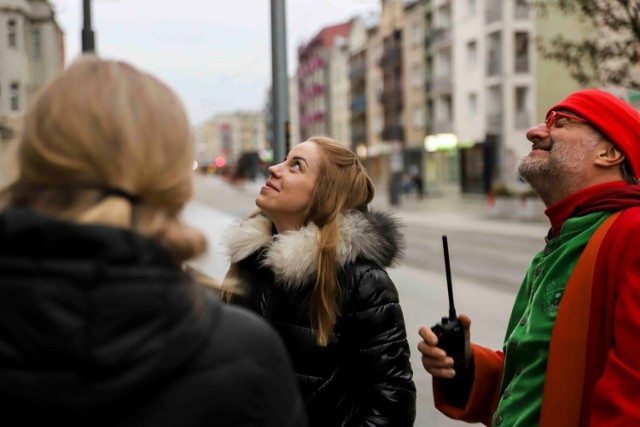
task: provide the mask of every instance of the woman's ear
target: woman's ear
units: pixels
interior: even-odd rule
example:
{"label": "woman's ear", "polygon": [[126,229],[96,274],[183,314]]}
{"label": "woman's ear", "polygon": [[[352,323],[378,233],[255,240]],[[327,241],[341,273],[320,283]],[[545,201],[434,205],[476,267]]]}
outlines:
{"label": "woman's ear", "polygon": [[617,166],[624,162],[625,158],[624,154],[614,145],[606,140],[604,144],[599,147],[598,155],[595,162],[599,166],[604,167],[608,167]]}

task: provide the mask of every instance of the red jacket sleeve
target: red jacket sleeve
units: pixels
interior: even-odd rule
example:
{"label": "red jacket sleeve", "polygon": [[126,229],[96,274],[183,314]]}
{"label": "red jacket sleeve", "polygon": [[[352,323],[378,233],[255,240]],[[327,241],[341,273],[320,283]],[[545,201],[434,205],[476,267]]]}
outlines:
{"label": "red jacket sleeve", "polygon": [[502,352],[497,352],[484,347],[472,344],[474,363],[474,377],[470,395],[465,408],[457,407],[448,402],[441,389],[438,379],[433,378],[433,390],[435,407],[450,418],[470,422],[480,422],[486,425],[490,425],[493,413],[497,404],[503,369],[504,356]]}

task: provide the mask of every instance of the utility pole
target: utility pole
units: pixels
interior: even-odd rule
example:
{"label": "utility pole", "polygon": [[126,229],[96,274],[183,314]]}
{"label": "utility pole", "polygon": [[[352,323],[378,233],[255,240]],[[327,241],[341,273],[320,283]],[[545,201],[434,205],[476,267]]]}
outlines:
{"label": "utility pole", "polygon": [[272,94],[273,128],[274,132],[273,141],[273,162],[276,163],[283,161],[289,149],[289,104],[286,38],[285,0],[271,0],[271,32],[272,66]]}
{"label": "utility pole", "polygon": [[95,48],[94,33],[91,27],[91,0],[83,0],[83,17],[82,40],[82,52],[95,52]]}

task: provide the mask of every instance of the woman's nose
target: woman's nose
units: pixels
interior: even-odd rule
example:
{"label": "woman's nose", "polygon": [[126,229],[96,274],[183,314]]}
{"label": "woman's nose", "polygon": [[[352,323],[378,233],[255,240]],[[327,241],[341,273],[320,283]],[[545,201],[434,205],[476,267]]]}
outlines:
{"label": "woman's nose", "polygon": [[279,173],[279,166],[282,164],[277,164],[269,167],[268,170],[269,174],[273,176],[277,176]]}

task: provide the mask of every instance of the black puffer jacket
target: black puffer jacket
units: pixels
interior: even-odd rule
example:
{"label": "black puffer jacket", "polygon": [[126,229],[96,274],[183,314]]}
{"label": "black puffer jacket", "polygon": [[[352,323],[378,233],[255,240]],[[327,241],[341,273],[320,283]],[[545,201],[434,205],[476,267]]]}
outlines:
{"label": "black puffer jacket", "polygon": [[409,358],[410,354],[403,317],[396,288],[384,269],[393,263],[400,251],[402,242],[397,223],[387,214],[350,211],[340,218],[341,241],[339,245],[339,281],[340,285],[339,316],[328,346],[319,347],[309,321],[309,300],[316,272],[317,228],[312,224],[295,231],[272,236],[272,225],[269,219],[261,215],[242,221],[226,235],[231,262],[239,262],[239,286],[245,293],[234,301],[262,314],[280,333],[292,357],[296,374],[304,396],[311,425],[319,427],[387,426],[400,427],[413,426],[415,416],[415,390]]}
{"label": "black puffer jacket", "polygon": [[27,210],[11,209],[0,214],[0,411],[4,423],[12,419],[19,425],[37,425],[37,421],[68,426],[250,426],[295,427],[307,425],[303,402],[297,387],[288,355],[277,333],[255,314],[220,303],[209,291],[191,281],[169,263],[167,253],[153,241],[126,230],[61,222]]}

